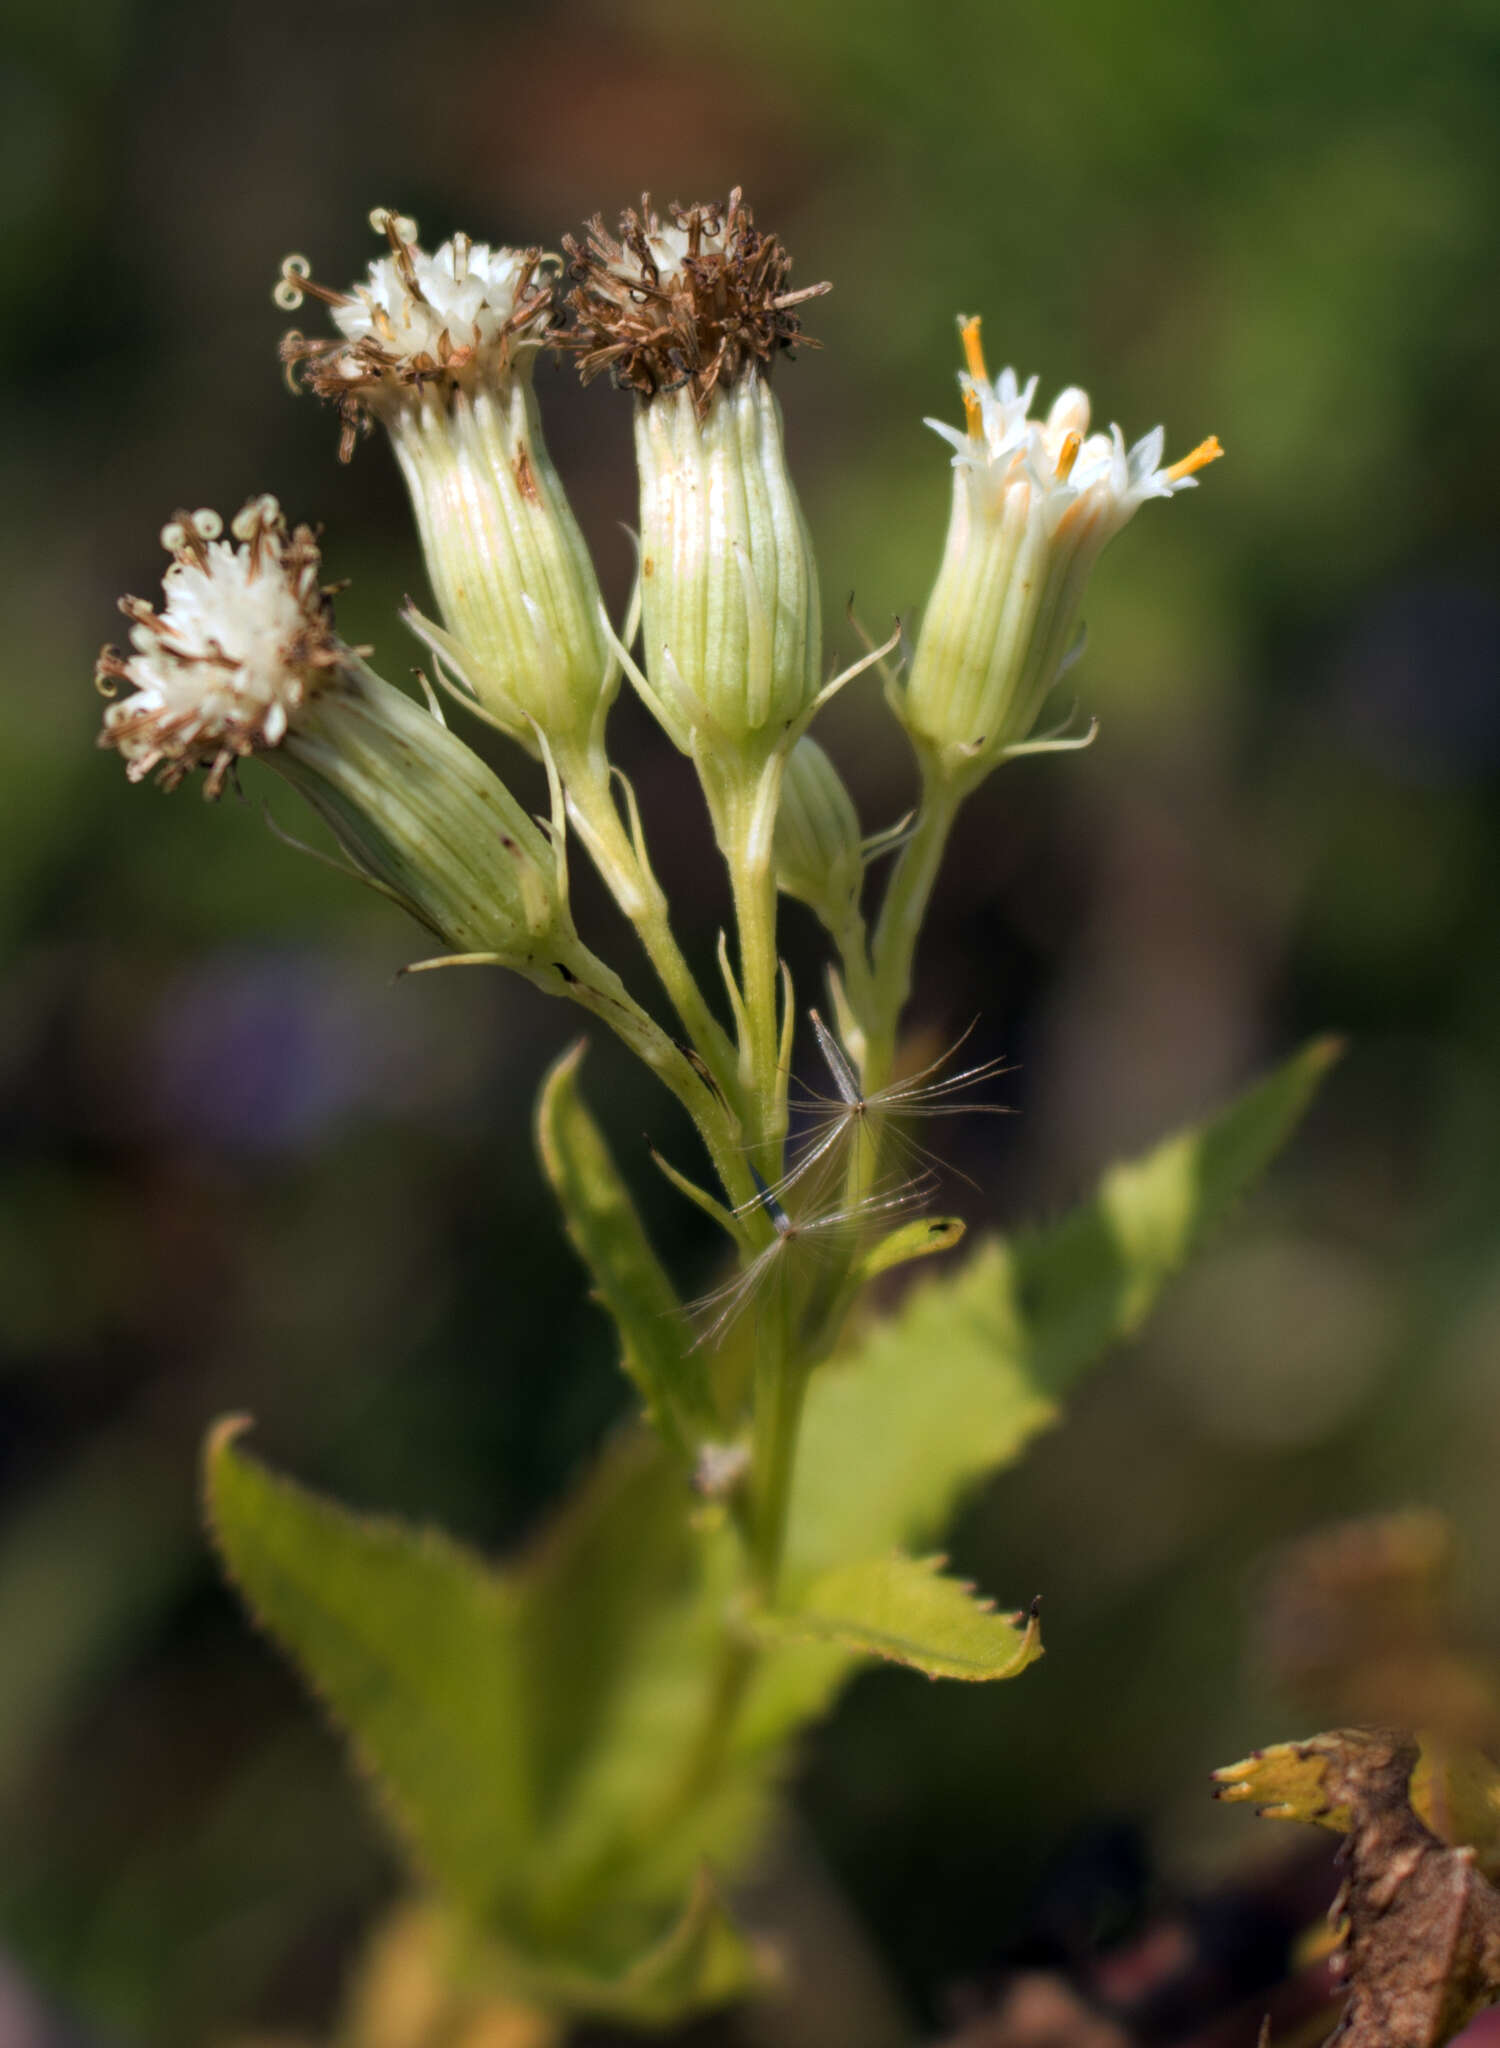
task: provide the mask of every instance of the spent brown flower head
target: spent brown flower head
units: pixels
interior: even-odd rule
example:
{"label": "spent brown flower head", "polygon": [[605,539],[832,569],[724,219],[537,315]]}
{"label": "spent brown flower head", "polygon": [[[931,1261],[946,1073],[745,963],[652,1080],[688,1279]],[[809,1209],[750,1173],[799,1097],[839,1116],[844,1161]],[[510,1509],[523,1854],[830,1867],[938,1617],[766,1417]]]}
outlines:
{"label": "spent brown flower head", "polygon": [[575,285],[567,300],[575,322],[568,341],[578,350],[584,382],[607,369],[619,385],[649,396],[688,385],[701,418],[717,389],[754,372],[765,373],[779,352],[817,344],[803,334],[797,307],[831,289],[827,282],[790,290],[791,259],[776,236],[761,233],[737,186],[724,203],[673,204],[663,221],[647,197],[621,217],[618,237],[610,234],[598,214],[587,225],[586,240],[563,237]]}

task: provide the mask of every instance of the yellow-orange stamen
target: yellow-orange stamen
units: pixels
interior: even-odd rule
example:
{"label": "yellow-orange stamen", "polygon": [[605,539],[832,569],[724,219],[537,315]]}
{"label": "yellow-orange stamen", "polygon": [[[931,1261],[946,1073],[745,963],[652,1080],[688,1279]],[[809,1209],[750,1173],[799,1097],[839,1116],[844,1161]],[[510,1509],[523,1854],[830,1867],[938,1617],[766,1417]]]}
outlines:
{"label": "yellow-orange stamen", "polygon": [[1068,434],[1064,439],[1056,466],[1056,476],[1059,481],[1066,481],[1075,465],[1082,443],[1082,436],[1076,431]]}
{"label": "yellow-orange stamen", "polygon": [[[961,317],[959,330],[969,376],[976,384],[983,385],[988,383],[987,372],[980,337],[981,321],[979,316]],[[983,418],[981,405],[974,391],[966,388],[963,393],[967,431],[972,438],[982,437]]]}
{"label": "yellow-orange stamen", "polygon": [[1163,472],[1164,479],[1174,482],[1191,475],[1223,455],[1224,451],[1216,435],[1211,435],[1186,455]]}
{"label": "yellow-orange stamen", "polygon": [[978,382],[987,382],[987,372],[981,344],[981,316],[971,316],[960,320],[960,335],[969,374]]}

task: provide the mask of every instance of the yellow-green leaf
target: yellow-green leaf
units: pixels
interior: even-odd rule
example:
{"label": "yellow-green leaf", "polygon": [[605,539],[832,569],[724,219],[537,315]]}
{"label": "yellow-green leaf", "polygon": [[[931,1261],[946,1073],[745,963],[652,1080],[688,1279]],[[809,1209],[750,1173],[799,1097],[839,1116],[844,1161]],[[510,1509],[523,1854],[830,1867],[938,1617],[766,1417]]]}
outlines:
{"label": "yellow-green leaf", "polygon": [[715,1784],[698,1783],[697,1765],[725,1651],[724,1620],[738,1572],[735,1536],[723,1528],[701,1537],[693,1553],[693,1575],[675,1597],[659,1602],[611,1688],[588,1753],[581,1757],[538,1858],[534,1891],[537,1911],[558,1928],[597,1917],[597,1901],[627,1874],[629,1899],[657,1908],[680,1899],[696,1867],[705,1860],[727,1869],[749,1849],[768,1817],[779,1739],[784,1741],[790,1721],[756,1733],[738,1727]]}
{"label": "yellow-green leaf", "polygon": [[935,1539],[966,1490],[1018,1456],[1032,1437],[1058,1419],[1062,1394],[1114,1342],[1135,1333],[1166,1281],[1269,1163],[1301,1117],[1338,1049],[1330,1041],[1313,1043],[1218,1115],[1106,1174],[1096,1196],[1051,1229],[984,1241],[960,1267],[915,1284],[895,1316],[868,1329],[845,1357],[817,1371],[809,1389],[789,1526],[786,1572],[795,1586],[838,1564]]}
{"label": "yellow-green leaf", "polygon": [[638,1666],[657,1655],[651,1636],[662,1610],[697,1602],[699,1575],[688,1511],[691,1497],[683,1474],[651,1432],[635,1426],[617,1437],[574,1488],[565,1505],[506,1575],[521,1598],[516,1636],[529,1673],[531,1787],[538,1828],[537,1856],[543,1859],[580,1778],[610,1739],[618,1694],[629,1689]]}
{"label": "yellow-green leaf", "polygon": [[655,1439],[637,1430],[612,1445],[559,1520],[518,1564],[502,1571],[437,1534],[353,1513],[269,1472],[234,1442],[242,1423],[216,1429],[206,1456],[209,1515],[219,1550],[249,1606],[296,1663],[347,1735],[412,1857],[452,1905],[483,1928],[515,1983],[575,1981],[613,1999],[630,1960],[663,1940],[705,1855],[730,1868],[747,1853],[767,1817],[774,1753],[769,1742],[737,1744],[710,1798],[675,1797],[704,1722],[722,1630],[729,1534],[705,1542],[689,1528],[685,1481]]}
{"label": "yellow-green leaf", "polygon": [[666,1931],[621,1972],[608,1976],[558,1965],[508,1962],[505,1978],[543,2006],[604,2020],[659,2027],[728,2002],[751,1988],[767,1971],[766,1959],[758,1955],[736,1927],[707,1868],[699,1868],[684,1909]]}
{"label": "yellow-green leaf", "polygon": [[915,1559],[897,1554],[832,1569],[810,1582],[794,1605],[759,1618],[756,1628],[767,1640],[830,1643],[851,1651],[912,1666],[931,1676],[982,1682],[1016,1676],[1043,1653],[1037,1607],[1027,1615],[998,1613],[967,1584],[942,1574],[942,1558]]}
{"label": "yellow-green leaf", "polygon": [[861,1259],[857,1273],[862,1284],[900,1265],[955,1249],[965,1234],[965,1223],[958,1217],[920,1217],[900,1226],[877,1242]]}
{"label": "yellow-green leaf", "polygon": [[386,1519],[362,1518],[271,1473],[235,1445],[245,1423],[233,1418],[214,1429],[206,1450],[206,1498],[211,1529],[228,1572],[263,1625],[285,1648],[346,1731],[418,1862],[472,1912],[484,1917],[512,1902],[532,1829],[524,1662],[517,1653],[517,1595],[475,1556],[443,1536]]}

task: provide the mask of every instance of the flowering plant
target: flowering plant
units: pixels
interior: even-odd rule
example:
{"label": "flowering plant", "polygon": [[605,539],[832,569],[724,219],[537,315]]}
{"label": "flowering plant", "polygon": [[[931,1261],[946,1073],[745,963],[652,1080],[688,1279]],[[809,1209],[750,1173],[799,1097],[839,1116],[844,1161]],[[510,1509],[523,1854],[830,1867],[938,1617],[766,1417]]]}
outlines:
{"label": "flowering plant", "polygon": [[[389,685],[337,631],[313,532],[257,498],[230,525],[201,510],[171,520],[162,608],[127,598],[131,647],[101,657],[105,745],[170,788],[200,770],[212,798],[254,754],[319,811],[357,874],[405,908],[445,949],[422,967],[479,962],[517,972],[612,1030],[689,1112],[704,1158],[662,1170],[724,1233],[730,1277],[700,1303],[682,1302],[580,1090],[580,1047],[562,1054],[543,1085],[536,1121],[541,1159],[645,1417],[605,1450],[538,1549],[499,1569],[435,1533],[362,1518],[271,1473],[243,1446],[244,1419],[219,1423],[205,1453],[208,1517],[228,1572],[346,1730],[434,1902],[422,1935],[463,1998],[517,2000],[546,2023],[588,2012],[659,2023],[762,1982],[772,1958],[734,1916],[735,1886],[774,1827],[792,1737],[872,1658],[973,1682],[1018,1677],[1042,1652],[1037,1603],[1001,1614],[929,1552],[958,1501],[1053,1421],[1070,1380],[1144,1316],[1157,1290],[1290,1130],[1330,1055],[1315,1045],[1214,1120],[1107,1176],[1097,1196],[1054,1229],[995,1240],[877,1314],[867,1290],[892,1268],[953,1250],[963,1223],[928,1211],[935,1178],[911,1125],[967,1111],[998,1063],[903,1070],[899,1038],[922,921],[958,808],[1003,761],[1087,745],[1089,732],[1035,731],[1048,696],[1077,650],[1080,606],[1094,559],[1143,502],[1190,488],[1218,442],[1162,468],[1162,437],[1091,433],[1088,398],[1071,388],[1034,419],[1036,381],[986,373],[976,319],[961,320],[963,426],[932,422],[952,447],[953,508],[936,584],[908,658],[900,628],[836,675],[825,672],[817,572],[771,381],[823,285],[793,287],[790,258],[734,191],[725,204],[627,212],[614,235],[597,219],[558,256],[451,239],[429,254],[404,216],[371,216],[388,249],[349,293],[319,285],[301,256],[285,261],[277,303],[327,305],[334,333],[283,340],[287,373],[336,407],[344,459],[375,424],[387,431],[411,497],[436,615],[405,611],[431,662],[425,705]],[[606,717],[625,678],[696,772],[732,889],[736,929],[716,1007],[677,944],[634,794],[607,755]],[[607,372],[632,399],[639,484],[639,577],[627,619],[612,622],[543,435],[531,374],[544,349],[571,354],[585,379]],[[811,723],[832,696],[872,671],[911,743],[921,788],[910,817],[871,836]],[[577,931],[568,886],[574,849],[590,858],[633,928],[672,1014],[664,1023]],[[776,940],[779,894],[810,905],[830,941],[826,1012],[806,1012],[824,1085],[792,1088],[799,1010]],[[536,820],[446,721],[438,690],[544,763],[551,808]],[[870,923],[865,870],[882,855],[894,865]]]}

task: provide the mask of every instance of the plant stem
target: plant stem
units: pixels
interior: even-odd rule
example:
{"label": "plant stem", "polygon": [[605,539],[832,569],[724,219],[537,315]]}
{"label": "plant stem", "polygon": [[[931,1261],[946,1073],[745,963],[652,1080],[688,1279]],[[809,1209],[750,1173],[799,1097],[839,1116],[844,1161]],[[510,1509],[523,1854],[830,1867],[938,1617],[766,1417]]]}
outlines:
{"label": "plant stem", "polygon": [[573,821],[616,902],[633,926],[692,1044],[726,1101],[738,1110],[738,1073],[733,1042],[708,1006],[671,929],[666,898],[646,858],[621,819],[610,784],[610,769],[600,747],[558,758]]}
{"label": "plant stem", "polygon": [[[666,1086],[689,1113],[732,1204],[753,1203],[756,1191],[740,1141],[739,1125],[731,1108],[682,1050],[633,999],[613,971],[580,945],[576,965],[568,965],[568,996],[607,1025]],[[551,993],[557,992],[551,977],[534,976]]]}
{"label": "plant stem", "polygon": [[[882,904],[871,949],[869,974],[847,982],[851,1004],[865,1037],[860,1062],[862,1090],[867,1100],[888,1085],[894,1068],[900,1020],[910,992],[915,949],[954,820],[969,786],[939,772],[927,757],[922,758],[923,790],[914,827],[902,850]],[[870,1109],[855,1137],[844,1178],[843,1205],[852,1216],[879,1187],[883,1148],[882,1116]],[[834,1346],[857,1291],[856,1267],[868,1241],[858,1236],[851,1242],[847,1264],[829,1287],[809,1337],[810,1357],[820,1358]]]}
{"label": "plant stem", "polygon": [[[776,1177],[786,1125],[786,1077],[781,1073],[777,1016],[776,895],[766,818],[775,816],[762,791],[704,776],[716,829],[731,874],[739,933],[743,1008],[739,1079],[759,1171],[768,1183]],[[790,1276],[777,1265],[769,1293],[757,1309],[748,1527],[749,1568],[755,1596],[772,1606],[779,1591],[804,1399],[812,1365],[836,1334],[852,1292],[848,1274],[835,1283],[808,1344],[797,1341],[792,1328]],[[922,797],[916,822],[890,882],[873,940],[869,974],[848,975],[849,953],[863,966],[864,944],[844,949],[849,991],[866,1036],[862,1081],[867,1096],[886,1086],[894,1065],[897,1029],[910,989],[916,943],[957,810],[968,790],[924,760]],[[710,1684],[700,1729],[672,1796],[677,1811],[704,1795],[721,1770],[759,1653],[730,1622]],[[851,1159],[846,1194],[852,1208],[869,1192],[877,1176],[878,1128]]]}
{"label": "plant stem", "polygon": [[750,1136],[763,1174],[769,1182],[779,1177],[780,1147],[786,1125],[779,1074],[778,980],[775,938],[776,892],[773,872],[768,861],[754,869],[737,862],[734,892],[740,943],[740,974],[747,1019],[747,1039],[741,1055],[741,1078],[752,1118]]}
{"label": "plant stem", "polygon": [[788,1275],[776,1269],[768,1297],[757,1316],[751,1467],[751,1566],[758,1594],[768,1605],[774,1602],[781,1572],[799,1432],[808,1373],[792,1337],[788,1295]]}
{"label": "plant stem", "polygon": [[910,993],[915,948],[956,814],[967,792],[967,785],[941,774],[924,757],[922,794],[915,825],[898,859],[881,908],[873,942],[870,1013],[866,1021],[866,1054],[862,1080],[867,1096],[888,1085],[893,1068],[900,1017]]}
{"label": "plant stem", "polygon": [[774,754],[753,777],[737,765],[734,774],[718,773],[707,759],[699,763],[718,841],[729,871],[737,925],[741,1003],[739,1061],[739,1084],[747,1138],[759,1173],[768,1185],[779,1179],[787,1121],[786,1076],[781,1070],[779,1011],[780,972],[777,945],[778,896],[773,861],[773,833],[784,759]]}

